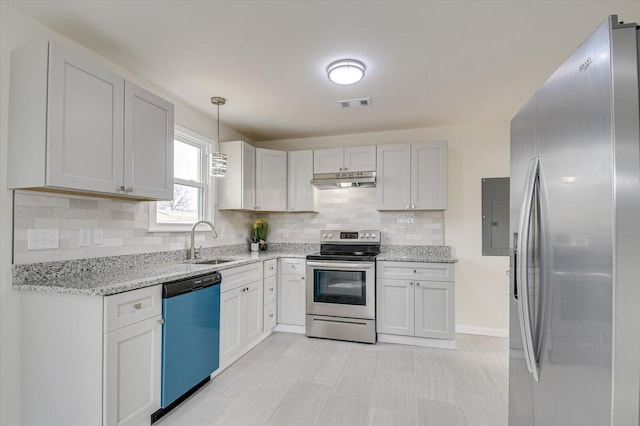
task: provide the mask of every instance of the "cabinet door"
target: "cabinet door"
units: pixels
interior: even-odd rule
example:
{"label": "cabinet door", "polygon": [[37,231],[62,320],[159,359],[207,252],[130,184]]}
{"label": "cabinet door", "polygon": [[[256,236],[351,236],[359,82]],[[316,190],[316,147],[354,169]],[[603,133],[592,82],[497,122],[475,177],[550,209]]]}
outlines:
{"label": "cabinet door", "polygon": [[286,151],[263,149],[258,148],[256,151],[256,180],[255,189],[256,209],[264,211],[286,211],[287,197],[287,155]]}
{"label": "cabinet door", "polygon": [[414,209],[425,210],[442,210],[447,209],[447,142],[431,142],[427,143],[421,143],[412,145],[411,161],[411,202]]}
{"label": "cabinet door", "polygon": [[288,202],[287,211],[315,211],[315,202],[317,191],[318,190],[309,183],[313,178],[313,150],[307,150],[303,151],[294,151],[288,152]]}
{"label": "cabinet door", "polygon": [[382,145],[377,147],[377,193],[378,197],[377,206],[377,210],[404,210],[410,208],[411,156],[411,145],[407,144],[397,144],[393,145]]}
{"label": "cabinet door", "polygon": [[376,171],[376,146],[366,146],[362,147],[344,147],[344,159],[343,170],[352,172],[359,171]]}
{"label": "cabinet door", "polygon": [[173,147],[174,121],[173,104],[129,82],[125,82],[124,155],[124,183],[126,195],[163,200],[171,200],[173,196]]}
{"label": "cabinet door", "polygon": [[49,54],[49,78],[47,130],[47,160],[46,177],[48,186],[111,193],[118,193],[118,187],[123,186],[123,155],[124,80],[118,76],[87,60],[52,43]]}
{"label": "cabinet door", "polygon": [[263,286],[261,280],[250,284],[244,287],[243,298],[243,321],[245,325],[243,328],[244,332],[244,339],[245,345],[249,344],[261,336],[263,332]]}
{"label": "cabinet door", "polygon": [[448,339],[453,339],[455,334],[454,305],[454,286],[451,282],[417,281],[415,284],[415,336],[424,337]]}
{"label": "cabinet door", "polygon": [[343,166],[344,148],[332,148],[328,149],[313,150],[313,173],[333,173],[343,171]]}
{"label": "cabinet door", "polygon": [[105,381],[104,385],[105,395],[104,424],[109,426],[116,425],[139,425],[149,418],[151,414],[160,408],[161,362],[161,316],[157,316],[106,334],[104,338],[105,342]]}
{"label": "cabinet door", "polygon": [[277,298],[278,299],[277,306],[278,314],[277,319],[278,323],[304,326],[306,323],[306,283],[304,275],[284,274],[280,276]]}
{"label": "cabinet door", "polygon": [[414,281],[386,279],[377,279],[377,333],[383,333],[414,336]]}
{"label": "cabinet door", "polygon": [[242,174],[241,188],[242,200],[242,209],[249,210],[254,210],[256,206],[256,149],[252,146],[246,143],[242,142],[242,158],[241,162]]}
{"label": "cabinet door", "polygon": [[243,289],[246,287],[241,287],[221,293],[221,300],[220,313],[221,317],[220,324],[220,365],[225,366],[234,360],[241,351],[244,345],[243,338],[246,334],[244,330],[245,323],[243,309]]}

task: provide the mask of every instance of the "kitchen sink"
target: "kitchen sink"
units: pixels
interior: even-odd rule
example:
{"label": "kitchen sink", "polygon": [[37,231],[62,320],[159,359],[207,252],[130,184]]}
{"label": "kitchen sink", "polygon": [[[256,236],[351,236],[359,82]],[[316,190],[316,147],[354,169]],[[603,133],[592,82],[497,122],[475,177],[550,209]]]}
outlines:
{"label": "kitchen sink", "polygon": [[237,259],[206,259],[202,260],[198,260],[192,263],[198,264],[217,265],[232,262],[236,260]]}

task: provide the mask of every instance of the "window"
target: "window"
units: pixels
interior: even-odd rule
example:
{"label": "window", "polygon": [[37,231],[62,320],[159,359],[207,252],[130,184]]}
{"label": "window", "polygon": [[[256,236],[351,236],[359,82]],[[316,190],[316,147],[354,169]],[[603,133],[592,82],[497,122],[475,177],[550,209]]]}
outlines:
{"label": "window", "polygon": [[150,203],[149,208],[149,231],[188,231],[195,222],[203,219],[212,220],[212,210],[213,191],[210,178],[208,174],[208,164],[209,152],[213,146],[214,142],[194,132],[176,126],[174,141],[174,198],[170,201],[161,201]]}

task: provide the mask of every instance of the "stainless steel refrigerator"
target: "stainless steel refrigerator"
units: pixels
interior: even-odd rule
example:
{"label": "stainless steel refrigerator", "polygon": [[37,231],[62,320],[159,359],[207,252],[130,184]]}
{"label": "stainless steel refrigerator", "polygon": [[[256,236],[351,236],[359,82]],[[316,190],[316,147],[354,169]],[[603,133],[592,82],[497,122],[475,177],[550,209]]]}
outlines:
{"label": "stainless steel refrigerator", "polygon": [[511,121],[510,237],[511,245],[509,400],[509,425],[514,426],[628,426],[639,426],[640,412],[640,121],[638,74],[639,38],[636,24],[620,23],[615,15],[609,17],[551,76]]}

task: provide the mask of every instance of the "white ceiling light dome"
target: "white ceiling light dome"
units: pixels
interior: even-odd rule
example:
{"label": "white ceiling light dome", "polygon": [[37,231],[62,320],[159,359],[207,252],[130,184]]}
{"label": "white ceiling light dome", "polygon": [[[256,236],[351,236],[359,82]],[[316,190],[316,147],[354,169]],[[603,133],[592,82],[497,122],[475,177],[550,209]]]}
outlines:
{"label": "white ceiling light dome", "polygon": [[342,59],[331,63],[327,68],[328,79],[335,83],[343,85],[353,84],[359,81],[364,77],[366,68],[364,64],[360,61],[352,59]]}

